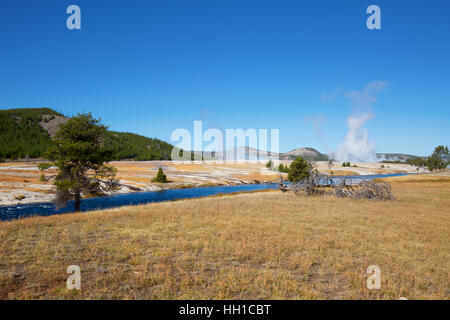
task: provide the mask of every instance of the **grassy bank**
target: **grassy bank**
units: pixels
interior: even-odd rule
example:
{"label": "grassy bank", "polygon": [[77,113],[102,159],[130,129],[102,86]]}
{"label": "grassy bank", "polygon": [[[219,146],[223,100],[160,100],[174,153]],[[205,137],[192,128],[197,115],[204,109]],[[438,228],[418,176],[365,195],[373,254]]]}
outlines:
{"label": "grassy bank", "polygon": [[[316,299],[396,299],[401,296],[410,299],[449,298],[450,242],[450,177],[412,176],[388,179],[392,184],[397,201],[391,202],[375,202],[367,200],[352,200],[327,197],[298,198],[291,194],[282,194],[278,191],[232,195],[218,197],[153,204],[77,214],[29,218],[18,221],[0,222],[0,299],[72,298],[203,299],[235,298]],[[66,290],[66,270],[69,265],[78,265],[81,269],[81,290]],[[369,291],[366,286],[366,267],[377,264],[381,269],[381,289]]]}

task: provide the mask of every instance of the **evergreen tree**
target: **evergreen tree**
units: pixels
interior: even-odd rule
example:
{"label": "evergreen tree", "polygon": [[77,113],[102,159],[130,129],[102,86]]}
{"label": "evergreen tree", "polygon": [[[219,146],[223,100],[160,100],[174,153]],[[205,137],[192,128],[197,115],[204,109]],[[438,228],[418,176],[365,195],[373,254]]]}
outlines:
{"label": "evergreen tree", "polygon": [[431,156],[427,158],[426,164],[429,170],[431,171],[436,170],[440,170],[446,168],[449,163],[449,162],[445,160],[449,158],[449,150],[447,146],[439,145],[441,146],[437,146]]}
{"label": "evergreen tree", "polygon": [[157,169],[159,170],[158,171],[156,177],[152,179],[152,182],[164,183],[167,182],[167,179],[165,174],[164,173],[162,168],[161,167]]}
{"label": "evergreen tree", "polygon": [[311,164],[308,160],[298,157],[292,162],[288,171],[288,180],[291,182],[297,182],[303,179],[309,178],[313,169],[312,165]]}
{"label": "evergreen tree", "polygon": [[114,153],[109,149],[105,147],[103,142],[107,132],[107,128],[100,123],[100,119],[93,118],[91,113],[84,113],[72,118],[65,124],[60,126],[53,140],[53,146],[47,154],[47,157],[58,170],[54,183],[57,188],[57,201],[61,204],[65,205],[68,200],[75,199],[75,212],[80,211],[81,195],[104,196],[111,192],[116,190],[118,186],[118,180],[115,179],[116,172],[116,168],[104,164],[114,159]]}

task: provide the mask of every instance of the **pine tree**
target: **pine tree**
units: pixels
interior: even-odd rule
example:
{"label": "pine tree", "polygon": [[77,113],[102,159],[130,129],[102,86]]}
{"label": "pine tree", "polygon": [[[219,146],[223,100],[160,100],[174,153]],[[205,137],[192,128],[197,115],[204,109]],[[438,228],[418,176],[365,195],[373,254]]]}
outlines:
{"label": "pine tree", "polygon": [[289,169],[288,170],[288,180],[291,182],[297,182],[303,179],[309,178],[313,169],[313,168],[309,161],[300,157],[297,157],[291,164]]}
{"label": "pine tree", "polygon": [[162,168],[161,167],[157,169],[159,170],[158,171],[156,177],[151,180],[153,182],[163,183],[167,182],[167,179],[165,174],[164,173]]}
{"label": "pine tree", "polygon": [[58,170],[54,183],[57,188],[57,198],[61,204],[65,205],[68,200],[75,199],[75,212],[80,211],[81,195],[84,194],[94,196],[104,196],[111,192],[116,190],[118,186],[118,180],[115,179],[116,172],[116,168],[104,164],[114,159],[114,153],[109,149],[105,147],[103,141],[108,129],[100,123],[100,119],[93,118],[91,113],[84,113],[72,118],[65,124],[60,126],[53,140],[53,146],[47,154],[47,157]]}

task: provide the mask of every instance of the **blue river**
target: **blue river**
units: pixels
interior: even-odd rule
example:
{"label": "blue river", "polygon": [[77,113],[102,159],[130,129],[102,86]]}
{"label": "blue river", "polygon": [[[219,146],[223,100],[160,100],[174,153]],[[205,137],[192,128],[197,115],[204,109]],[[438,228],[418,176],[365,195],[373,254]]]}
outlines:
{"label": "blue river", "polygon": [[[81,211],[87,211],[111,208],[123,206],[136,205],[156,202],[196,198],[229,193],[248,191],[252,191],[277,188],[277,183],[271,183],[267,184],[250,184],[227,186],[203,187],[180,189],[170,189],[161,191],[129,193],[100,198],[94,198],[82,199],[81,204]],[[10,206],[0,206],[0,220],[9,220],[33,216],[46,216],[66,213],[70,213],[74,211],[74,205],[73,201],[69,201],[66,207],[57,209],[53,203],[41,203],[21,204]],[[405,174],[390,174],[386,175],[366,175],[346,177],[351,178],[353,183],[357,183],[364,179],[369,179],[407,175]],[[340,179],[340,177],[334,177],[334,179]]]}

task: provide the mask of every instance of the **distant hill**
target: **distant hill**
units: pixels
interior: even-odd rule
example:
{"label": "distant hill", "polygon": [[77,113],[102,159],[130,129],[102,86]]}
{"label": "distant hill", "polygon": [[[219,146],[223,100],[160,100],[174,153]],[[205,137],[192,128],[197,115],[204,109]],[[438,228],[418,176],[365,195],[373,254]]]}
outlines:
{"label": "distant hill", "polygon": [[227,150],[225,155],[226,159],[232,160],[235,158],[238,160],[267,160],[272,159],[289,160],[293,160],[299,157],[307,159],[311,161],[325,161],[329,160],[328,156],[319,152],[313,148],[298,148],[290,151],[286,153],[275,153],[263,151],[254,148],[246,147],[238,147],[233,150]]}
{"label": "distant hill", "polygon": [[317,150],[313,148],[305,147],[303,148],[299,148],[289,151],[290,152],[280,154],[280,159],[285,160],[292,160],[296,158],[301,157],[311,161],[326,161],[330,158],[326,155],[321,153]]}
{"label": "distant hill", "polygon": [[[68,118],[61,114],[49,108],[22,108],[18,109],[0,110],[0,159],[5,159],[38,158],[43,156],[45,152],[51,145],[51,139],[58,129],[60,124],[68,122]],[[128,159],[141,160],[169,160],[173,147],[171,144],[155,138],[150,138],[135,134],[126,132],[122,132],[108,131],[108,136],[104,141],[115,151],[117,156],[116,160]]]}
{"label": "distant hill", "polygon": [[393,153],[377,153],[376,156],[378,161],[397,161],[404,162],[408,160],[413,160],[421,157],[414,155],[409,154]]}

